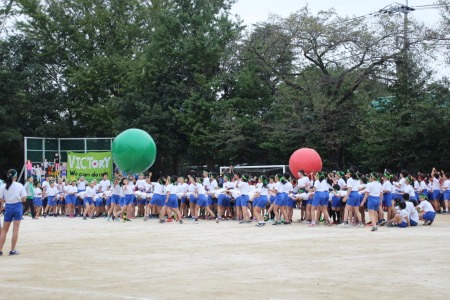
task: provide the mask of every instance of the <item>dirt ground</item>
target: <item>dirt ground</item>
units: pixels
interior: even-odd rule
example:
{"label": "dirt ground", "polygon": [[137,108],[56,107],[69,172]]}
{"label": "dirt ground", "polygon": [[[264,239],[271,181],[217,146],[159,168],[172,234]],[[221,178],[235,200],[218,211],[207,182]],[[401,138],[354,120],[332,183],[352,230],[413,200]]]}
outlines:
{"label": "dirt ground", "polygon": [[[27,217],[22,221],[18,247],[20,256],[0,256],[0,299],[108,299],[338,299],[449,299],[450,267],[450,215],[438,215],[433,225],[405,229],[380,227],[379,232],[370,232],[368,228],[343,228],[322,226],[311,228],[299,223],[290,225],[257,227],[252,224],[241,225],[231,220],[217,224],[213,221],[200,221],[199,225],[188,221],[183,224],[172,223],[160,224],[154,220],[145,221],[138,219],[128,223],[108,222],[104,219],[91,220],[56,218],[33,220]],[[10,248],[10,234],[3,250],[7,253]]]}

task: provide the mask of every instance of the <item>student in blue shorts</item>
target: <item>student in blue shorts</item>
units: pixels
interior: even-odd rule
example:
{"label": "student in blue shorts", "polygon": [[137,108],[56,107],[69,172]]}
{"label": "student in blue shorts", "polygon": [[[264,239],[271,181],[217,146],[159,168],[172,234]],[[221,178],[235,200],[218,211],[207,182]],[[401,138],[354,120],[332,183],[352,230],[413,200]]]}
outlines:
{"label": "student in blue shorts", "polygon": [[23,210],[22,202],[26,201],[27,194],[23,185],[17,182],[17,171],[11,168],[7,173],[6,184],[3,184],[0,188],[0,202],[6,202],[3,228],[1,228],[0,241],[0,255],[4,255],[2,250],[5,243],[7,234],[11,224],[13,221],[13,233],[11,243],[11,249],[8,255],[17,255],[20,253],[15,249],[18,239],[20,221],[22,220]]}
{"label": "student in blue shorts", "polygon": [[436,214],[435,210],[433,206],[428,200],[427,196],[420,194],[419,197],[420,204],[418,206],[419,215],[419,219],[425,221],[423,225],[427,226],[431,225],[434,221]]}

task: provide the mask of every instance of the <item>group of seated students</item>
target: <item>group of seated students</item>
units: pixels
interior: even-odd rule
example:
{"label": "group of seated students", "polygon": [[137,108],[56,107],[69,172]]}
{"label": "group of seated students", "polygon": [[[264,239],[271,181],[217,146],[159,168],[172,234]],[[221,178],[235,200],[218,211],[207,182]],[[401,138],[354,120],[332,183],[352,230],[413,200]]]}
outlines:
{"label": "group of seated students", "polygon": [[[419,173],[414,175],[402,170],[397,176],[388,171],[382,173],[374,172],[365,175],[351,168],[344,172],[318,172],[307,174],[300,169],[295,178],[288,173],[271,176],[249,176],[238,173],[231,174],[227,173],[218,177],[205,171],[202,177],[190,176],[160,176],[156,181],[152,181],[152,172],[145,176],[117,176],[111,184],[106,173],[100,181],[93,180],[89,182],[82,177],[77,180],[68,180],[47,178],[43,183],[37,182],[33,185],[34,203],[34,212],[35,218],[51,216],[66,216],[70,218],[81,216],[85,219],[103,216],[110,220],[130,221],[141,216],[144,220],[157,219],[162,223],[176,221],[183,224],[183,218],[191,219],[198,224],[199,219],[214,220],[218,223],[223,220],[236,220],[241,224],[256,222],[256,226],[263,227],[269,219],[273,225],[292,224],[294,209],[300,209],[300,222],[314,228],[321,223],[330,226],[337,223],[342,228],[371,226],[372,232],[382,225],[403,227],[416,226],[421,219],[425,225],[431,225],[437,213],[447,214],[450,198],[450,174],[433,169],[430,175]],[[371,221],[366,224],[366,210]]]}

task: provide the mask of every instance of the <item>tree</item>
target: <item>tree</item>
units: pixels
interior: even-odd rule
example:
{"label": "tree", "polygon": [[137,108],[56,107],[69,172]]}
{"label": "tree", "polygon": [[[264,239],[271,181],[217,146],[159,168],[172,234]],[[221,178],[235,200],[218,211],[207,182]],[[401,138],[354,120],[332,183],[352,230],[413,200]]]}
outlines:
{"label": "tree", "polygon": [[[359,135],[357,124],[362,122],[360,111],[369,102],[365,95],[361,95],[362,85],[376,79],[390,81],[395,79],[395,64],[402,53],[402,48],[397,41],[402,29],[399,19],[381,16],[374,22],[368,22],[362,18],[344,18],[337,16],[333,10],[320,12],[316,15],[312,15],[306,6],[286,19],[276,18],[269,23],[259,26],[260,38],[248,46],[250,50],[265,64],[272,70],[274,76],[280,78],[285,86],[296,92],[287,92],[299,101],[296,106],[293,98],[288,104],[277,107],[278,112],[274,112],[276,116],[287,114],[290,118],[283,122],[281,130],[288,128],[293,139],[313,146],[321,151],[332,166],[341,167],[344,163],[344,154]],[[426,30],[417,27],[415,34],[419,38]],[[274,123],[274,134],[278,135],[280,131],[279,125]],[[411,47],[419,43],[420,39],[411,43]],[[283,58],[293,57],[289,61]],[[288,98],[279,100],[285,102]]]}

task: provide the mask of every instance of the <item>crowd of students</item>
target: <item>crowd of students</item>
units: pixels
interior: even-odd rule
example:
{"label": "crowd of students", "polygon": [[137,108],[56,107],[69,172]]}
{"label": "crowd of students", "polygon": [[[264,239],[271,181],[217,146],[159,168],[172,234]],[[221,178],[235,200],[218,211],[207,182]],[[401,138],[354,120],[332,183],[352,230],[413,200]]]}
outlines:
{"label": "crowd of students", "polygon": [[[220,221],[225,220],[235,220],[242,224],[247,224],[254,221],[258,227],[265,226],[267,221],[271,221],[272,225],[292,224],[294,209],[301,209],[299,222],[315,227],[322,223],[329,226],[336,224],[343,228],[353,226],[360,227],[371,226],[372,232],[382,225],[403,227],[416,226],[422,219],[425,225],[431,225],[437,213],[448,214],[450,195],[450,174],[434,170],[429,174],[410,174],[406,171],[400,172],[398,176],[389,172],[362,174],[352,168],[344,172],[319,172],[309,175],[299,169],[297,179],[288,174],[249,176],[237,173],[216,175],[204,172],[202,178],[191,175],[186,177],[162,176],[153,181],[151,172],[147,177],[143,175],[124,177],[118,175],[111,183],[106,173],[101,180],[89,182],[82,177],[73,181],[57,178],[47,177],[42,183],[29,176],[25,186],[27,198],[22,211],[30,213],[34,219],[50,216],[83,217],[83,219],[105,217],[109,221],[130,221],[136,218],[157,219],[162,223],[176,221],[183,224],[183,219],[189,219],[198,224],[199,219]],[[366,210],[370,220],[366,220]]]}

